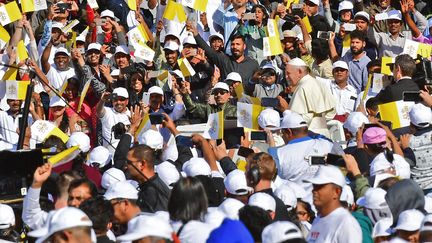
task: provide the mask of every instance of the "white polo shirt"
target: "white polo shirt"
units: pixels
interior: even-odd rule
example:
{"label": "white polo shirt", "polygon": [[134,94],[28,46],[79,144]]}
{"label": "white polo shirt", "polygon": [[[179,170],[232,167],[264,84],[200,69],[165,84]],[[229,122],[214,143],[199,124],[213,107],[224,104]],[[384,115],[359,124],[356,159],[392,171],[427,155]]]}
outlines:
{"label": "white polo shirt", "polygon": [[[129,119],[130,115],[130,111],[128,110],[122,113],[119,113],[112,108],[110,107],[104,107],[105,112],[103,117],[101,118],[100,119],[102,124],[102,128],[103,144],[111,153],[114,153],[116,147],[117,147],[119,140],[114,138],[114,134],[112,132],[112,127],[116,124],[120,122],[127,126],[131,124]],[[111,143],[112,146],[108,145]]]}
{"label": "white polo shirt", "polygon": [[316,217],[313,222],[312,227],[307,238],[308,243],[362,243],[362,232],[360,226],[355,218],[351,215],[352,214],[341,206],[333,211],[328,215],[324,217]]}
{"label": "white polo shirt", "polygon": [[67,70],[63,71],[57,70],[55,64],[52,64],[47,74],[46,75],[47,79],[48,79],[51,86],[58,90],[60,90],[64,82],[68,79],[72,77],[76,77],[76,74],[74,68],[70,68]]}
{"label": "white polo shirt", "polygon": [[349,114],[355,110],[355,105],[357,97],[357,91],[352,85],[348,84],[344,88],[340,88],[336,83],[334,80],[325,79],[321,79],[329,88],[332,94],[336,101],[336,111],[337,115],[343,115],[347,113]]}

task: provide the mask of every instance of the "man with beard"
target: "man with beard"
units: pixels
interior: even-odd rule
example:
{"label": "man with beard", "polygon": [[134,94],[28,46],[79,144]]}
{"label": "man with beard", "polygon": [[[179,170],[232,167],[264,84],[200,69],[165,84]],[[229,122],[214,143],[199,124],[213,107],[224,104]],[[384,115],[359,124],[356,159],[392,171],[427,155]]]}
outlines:
{"label": "man with beard", "polygon": [[50,85],[55,89],[60,90],[64,82],[68,79],[75,76],[75,72],[74,68],[70,67],[69,63],[70,61],[70,55],[66,48],[62,47],[57,48],[55,52],[54,59],[54,63],[53,65],[48,62],[49,57],[51,52],[51,48],[55,45],[54,37],[45,49],[42,55],[41,59],[42,69],[46,75]]}
{"label": "man with beard", "polygon": [[[117,138],[115,137],[116,131],[115,133],[116,128],[121,127],[129,126],[130,122],[129,118],[130,116],[130,112],[127,107],[129,95],[125,88],[120,87],[113,90],[113,93],[105,92],[102,96],[96,107],[97,116],[101,119],[102,127],[103,145],[107,148],[113,153],[119,141],[119,137]],[[104,103],[111,99],[112,105],[114,107],[104,107]]]}
{"label": "man with beard", "polygon": [[[351,39],[350,46],[350,50],[340,59],[348,64],[349,68],[349,74],[348,83],[354,87],[359,94],[365,88],[368,80],[368,74],[367,65],[371,60],[367,55],[364,49],[366,45],[365,36],[363,32],[356,30],[350,34]],[[334,38],[329,38],[329,44],[331,55],[333,60],[337,59],[337,55],[333,40]]]}
{"label": "man with beard", "polygon": [[248,80],[252,77],[254,73],[259,67],[257,61],[245,56],[246,44],[244,36],[237,34],[235,34],[231,37],[230,42],[231,51],[232,55],[228,55],[222,52],[217,52],[210,47],[202,38],[199,34],[195,24],[189,21],[188,20],[187,27],[188,31],[192,33],[195,38],[197,45],[204,50],[206,55],[210,61],[220,68],[221,74],[221,79],[225,79],[227,75],[232,72],[238,72],[242,76],[243,80]]}

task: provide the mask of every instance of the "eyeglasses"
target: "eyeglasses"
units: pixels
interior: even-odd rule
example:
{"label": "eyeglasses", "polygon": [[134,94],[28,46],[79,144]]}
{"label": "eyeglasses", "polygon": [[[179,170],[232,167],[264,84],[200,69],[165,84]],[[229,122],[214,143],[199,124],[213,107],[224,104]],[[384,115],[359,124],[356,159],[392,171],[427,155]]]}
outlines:
{"label": "eyeglasses", "polygon": [[228,93],[228,91],[220,89],[213,91],[213,95],[219,95],[217,94],[223,95],[227,93]]}
{"label": "eyeglasses", "polygon": [[332,71],[335,72],[344,72],[348,70],[341,68],[340,68],[336,68]]}

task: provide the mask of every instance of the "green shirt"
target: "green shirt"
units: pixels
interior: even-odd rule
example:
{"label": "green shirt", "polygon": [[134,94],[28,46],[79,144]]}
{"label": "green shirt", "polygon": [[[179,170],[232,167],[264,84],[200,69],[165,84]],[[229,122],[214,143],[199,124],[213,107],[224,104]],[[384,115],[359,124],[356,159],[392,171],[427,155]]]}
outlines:
{"label": "green shirt", "polygon": [[183,95],[183,99],[186,110],[195,116],[200,118],[206,121],[208,118],[209,114],[214,113],[216,113],[223,110],[224,112],[224,118],[229,117],[237,117],[237,107],[227,103],[220,105],[212,105],[205,103],[194,103],[189,95]]}

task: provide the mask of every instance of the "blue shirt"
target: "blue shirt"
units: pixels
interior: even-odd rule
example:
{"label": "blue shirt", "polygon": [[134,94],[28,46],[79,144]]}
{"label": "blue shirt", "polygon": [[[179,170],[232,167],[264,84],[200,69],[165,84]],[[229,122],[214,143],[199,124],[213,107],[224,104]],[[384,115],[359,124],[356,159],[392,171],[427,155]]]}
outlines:
{"label": "blue shirt", "polygon": [[233,7],[231,4],[225,11],[223,8],[223,3],[216,11],[214,15],[213,16],[213,21],[218,25],[223,28],[224,32],[224,37],[225,41],[224,44],[226,47],[225,52],[229,55],[231,54],[229,37],[235,28],[238,24],[239,21],[237,12],[235,12]]}
{"label": "blue shirt", "polygon": [[345,62],[348,63],[349,69],[349,74],[348,83],[354,87],[357,91],[357,93],[359,93],[365,89],[368,79],[368,74],[367,65],[371,60],[364,52],[364,55],[358,60],[354,60],[351,51],[349,51],[340,59]]}

